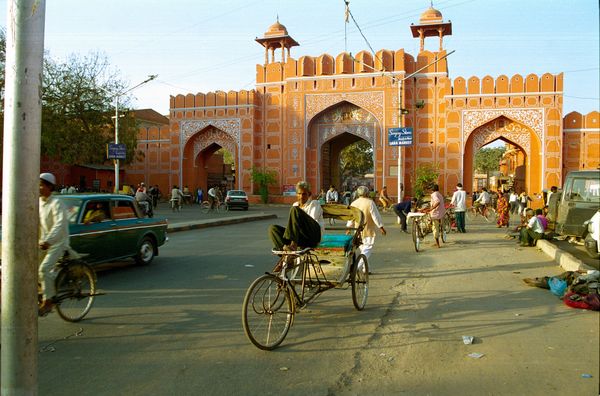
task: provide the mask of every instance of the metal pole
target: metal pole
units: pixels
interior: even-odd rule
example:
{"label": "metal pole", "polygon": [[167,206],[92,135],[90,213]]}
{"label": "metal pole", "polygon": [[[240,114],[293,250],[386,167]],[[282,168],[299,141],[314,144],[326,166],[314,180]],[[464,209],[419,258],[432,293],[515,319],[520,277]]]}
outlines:
{"label": "metal pole", "polygon": [[37,295],[38,239],[39,217],[38,211],[40,159],[41,101],[45,16],[45,0],[8,0],[7,6],[5,113],[4,125],[2,225],[2,259],[1,362],[0,389],[2,395],[37,395],[37,385],[38,353]]}
{"label": "metal pole", "polygon": [[[115,95],[115,144],[119,144],[119,116],[118,111],[119,99],[118,101],[119,95]],[[120,186],[119,173],[120,169],[119,168],[120,162],[119,164],[119,159],[114,159],[115,176],[115,180],[114,193],[119,193],[119,184]]]}

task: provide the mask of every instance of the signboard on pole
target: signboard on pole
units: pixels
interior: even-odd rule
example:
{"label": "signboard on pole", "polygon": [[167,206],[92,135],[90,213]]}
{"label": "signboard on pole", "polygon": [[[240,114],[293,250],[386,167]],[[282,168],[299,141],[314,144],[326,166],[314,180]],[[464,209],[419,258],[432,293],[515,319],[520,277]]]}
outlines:
{"label": "signboard on pole", "polygon": [[107,158],[110,159],[114,159],[125,160],[126,158],[126,145],[121,143],[109,143],[107,146]]}
{"label": "signboard on pole", "polygon": [[409,146],[413,145],[413,127],[404,127],[402,128],[388,128],[388,141],[390,146]]}

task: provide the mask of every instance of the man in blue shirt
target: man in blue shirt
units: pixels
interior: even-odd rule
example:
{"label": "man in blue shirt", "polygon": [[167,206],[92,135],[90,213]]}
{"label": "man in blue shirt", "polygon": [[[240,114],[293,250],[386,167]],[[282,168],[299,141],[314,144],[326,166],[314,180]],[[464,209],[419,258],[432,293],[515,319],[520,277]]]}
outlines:
{"label": "man in blue shirt", "polygon": [[392,206],[395,213],[400,219],[401,228],[402,232],[408,233],[407,228],[407,214],[412,211],[413,207],[416,207],[417,199],[413,197],[412,199],[408,199],[396,204]]}

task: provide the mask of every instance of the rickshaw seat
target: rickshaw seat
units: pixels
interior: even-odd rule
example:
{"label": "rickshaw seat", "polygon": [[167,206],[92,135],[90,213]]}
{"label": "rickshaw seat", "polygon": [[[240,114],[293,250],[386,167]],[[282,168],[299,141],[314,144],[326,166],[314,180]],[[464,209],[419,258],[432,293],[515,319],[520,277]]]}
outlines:
{"label": "rickshaw seat", "polygon": [[353,235],[337,234],[324,234],[320,243],[316,249],[320,249],[322,248],[329,249],[336,248],[343,249],[344,252],[350,251],[352,247]]}

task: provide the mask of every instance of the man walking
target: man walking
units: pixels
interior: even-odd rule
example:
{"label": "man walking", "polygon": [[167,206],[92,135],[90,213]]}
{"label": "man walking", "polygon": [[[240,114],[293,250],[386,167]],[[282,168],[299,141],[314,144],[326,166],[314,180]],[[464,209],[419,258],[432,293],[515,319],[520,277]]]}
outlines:
{"label": "man walking", "polygon": [[451,203],[454,207],[455,216],[457,229],[459,233],[466,233],[465,224],[466,202],[466,194],[461,183],[457,183],[457,190],[453,194],[452,198]]}
{"label": "man walking", "polygon": [[[365,255],[368,259],[371,253],[373,247],[377,229],[379,229],[382,235],[386,235],[386,233],[381,216],[374,201],[368,197],[369,191],[366,186],[361,186],[357,188],[357,192],[358,198],[350,205],[361,210],[364,216],[365,221],[365,225],[362,232],[362,244],[360,248],[361,253]],[[357,226],[353,221],[349,221],[347,225],[349,227],[353,227]]]}
{"label": "man walking", "polygon": [[439,186],[435,183],[432,188],[431,201],[430,215],[432,219],[433,225],[433,234],[437,248],[440,248],[439,238],[442,232],[441,227],[442,220],[445,214],[445,208],[444,199],[443,195],[439,191]]}

